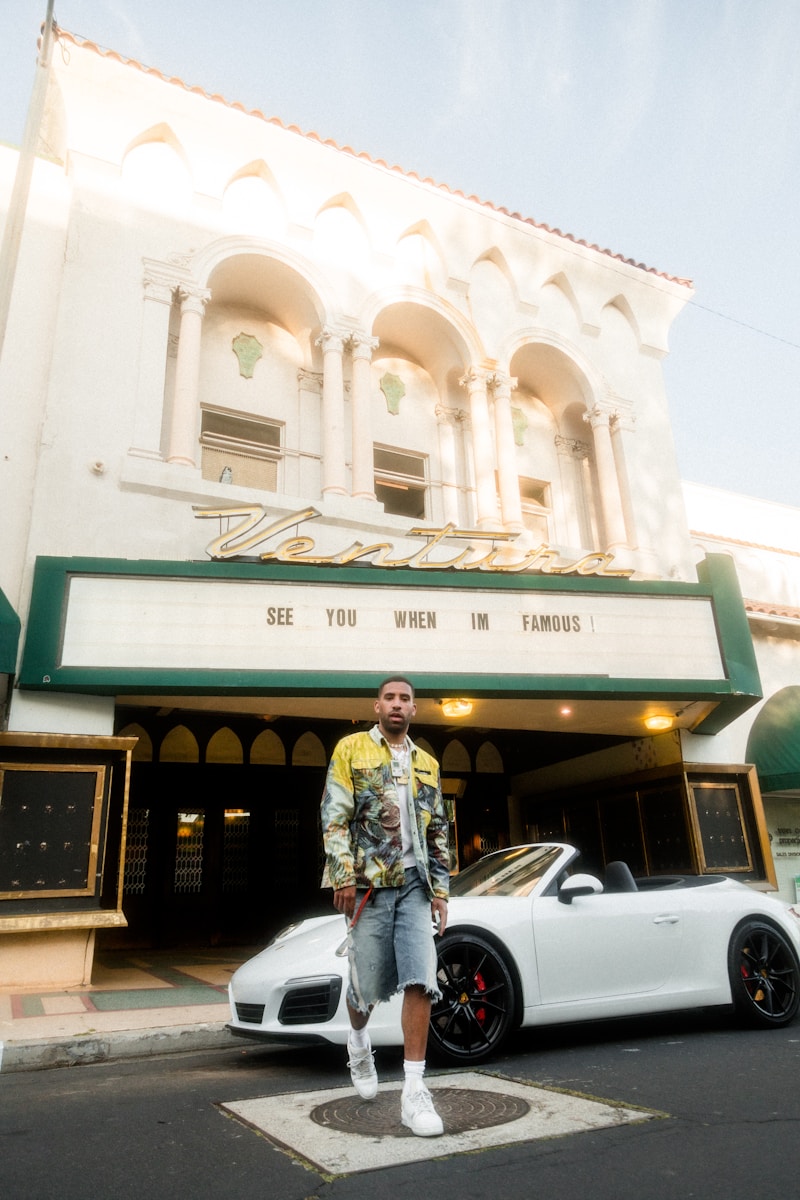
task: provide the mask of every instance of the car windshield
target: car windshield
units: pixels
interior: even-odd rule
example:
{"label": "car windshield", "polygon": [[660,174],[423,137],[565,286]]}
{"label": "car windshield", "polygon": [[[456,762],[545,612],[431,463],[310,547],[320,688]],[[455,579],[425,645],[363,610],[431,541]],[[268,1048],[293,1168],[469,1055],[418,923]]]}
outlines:
{"label": "car windshield", "polygon": [[525,896],[529,894],[552,864],[562,854],[562,847],[551,845],[535,845],[502,850],[489,855],[463,870],[451,880],[451,896]]}

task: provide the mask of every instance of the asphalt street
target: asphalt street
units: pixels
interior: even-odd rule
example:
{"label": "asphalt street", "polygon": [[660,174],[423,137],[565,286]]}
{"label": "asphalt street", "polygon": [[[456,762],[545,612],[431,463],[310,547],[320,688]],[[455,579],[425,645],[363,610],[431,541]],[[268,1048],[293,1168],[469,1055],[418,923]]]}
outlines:
{"label": "asphalt street", "polygon": [[[384,1200],[454,1196],[461,1200],[556,1198],[560,1200],[688,1200],[795,1200],[800,1194],[800,1021],[776,1032],[739,1031],[727,1016],[712,1013],[520,1033],[505,1052],[481,1068],[496,1075],[657,1111],[662,1116],[645,1122],[332,1178],[303,1164],[218,1108],[219,1102],[340,1087],[348,1082],[341,1049],[322,1047],[264,1047],[233,1039],[230,1049],[136,1061],[0,1075],[0,1196],[8,1200],[173,1200],[177,1195],[199,1200],[230,1196],[242,1200]],[[381,1078],[400,1080],[399,1053],[388,1051],[377,1054]]]}

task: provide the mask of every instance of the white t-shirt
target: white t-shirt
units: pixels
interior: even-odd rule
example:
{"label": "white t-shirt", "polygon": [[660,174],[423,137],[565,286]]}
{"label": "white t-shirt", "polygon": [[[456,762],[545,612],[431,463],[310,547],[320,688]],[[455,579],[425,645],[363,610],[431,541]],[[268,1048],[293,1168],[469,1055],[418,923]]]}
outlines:
{"label": "white t-shirt", "polygon": [[392,775],[398,799],[403,857],[403,865],[410,868],[417,866],[412,843],[412,820],[410,782],[411,755],[410,750],[411,744],[407,736],[401,747],[394,747],[387,741],[377,725],[372,729],[373,739],[385,741],[390,751],[392,763]]}

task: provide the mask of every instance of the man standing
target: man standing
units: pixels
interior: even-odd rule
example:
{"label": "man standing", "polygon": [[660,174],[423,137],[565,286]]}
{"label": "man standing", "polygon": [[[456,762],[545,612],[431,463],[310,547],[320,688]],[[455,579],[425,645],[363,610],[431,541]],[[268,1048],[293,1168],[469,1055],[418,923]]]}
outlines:
{"label": "man standing", "polygon": [[321,809],[326,866],[322,884],[334,888],[333,904],[350,922],[350,973],[347,1001],[351,1027],[348,1039],[349,1066],[353,1083],[361,1098],[371,1099],[377,1094],[378,1082],[367,1024],[373,1005],[403,991],[404,1084],[401,1105],[401,1122],[419,1136],[439,1136],[444,1128],[424,1081],[425,1058],[432,1001],[439,998],[432,921],[438,922],[439,936],[445,932],[449,889],[448,825],[440,788],[438,762],[413,744],[407,730],[416,711],[413,683],[401,676],[391,676],[380,683],[374,707],[378,722],[370,731],[353,734],[338,742],[330,762]]}

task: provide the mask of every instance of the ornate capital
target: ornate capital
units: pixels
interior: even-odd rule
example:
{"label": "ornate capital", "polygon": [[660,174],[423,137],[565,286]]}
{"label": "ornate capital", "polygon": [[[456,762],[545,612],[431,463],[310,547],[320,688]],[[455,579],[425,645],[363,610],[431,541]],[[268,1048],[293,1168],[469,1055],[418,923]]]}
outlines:
{"label": "ornate capital", "polygon": [[163,261],[144,257],[142,261],[144,270],[143,283],[147,298],[163,299],[162,295],[158,294],[162,289],[169,294],[170,303],[180,286],[191,284],[191,278],[187,269],[189,262]]}
{"label": "ornate capital", "polygon": [[634,406],[632,402],[620,396],[613,395],[608,397],[607,403],[612,410],[611,425],[614,430],[625,431],[632,431],[636,423],[634,412]]}
{"label": "ornate capital", "polygon": [[507,375],[501,372],[494,372],[487,375],[487,386],[493,390],[496,396],[510,396],[511,392],[517,388],[518,384],[518,379]]}
{"label": "ornate capital", "polygon": [[612,418],[612,425],[613,429],[625,432],[633,432],[636,425],[636,417],[630,412],[616,412]]}
{"label": "ornate capital", "polygon": [[602,403],[597,403],[594,407],[583,414],[583,421],[589,424],[593,430],[602,427],[609,428],[612,419],[615,414],[613,407],[610,405]]}
{"label": "ornate capital", "polygon": [[466,424],[469,419],[468,413],[462,409],[453,408],[447,405],[437,404],[435,408],[435,415],[439,424],[448,424],[453,425]]}
{"label": "ornate capital", "polygon": [[592,409],[583,414],[583,420],[591,425],[592,429],[605,427],[612,431],[633,431],[636,421],[631,402],[619,397],[611,397],[605,400],[597,402]]}
{"label": "ornate capital", "polygon": [[373,353],[378,347],[380,343],[378,338],[356,330],[347,337],[347,345],[354,359],[359,358],[370,361]]}
{"label": "ornate capital", "polygon": [[192,313],[202,317],[204,315],[205,307],[211,297],[211,290],[182,283],[177,287],[176,294],[181,306],[181,314]]}
{"label": "ornate capital", "polygon": [[588,444],[577,439],[564,437],[558,434],[554,440],[557,451],[562,456],[581,460],[589,457],[590,449]]}
{"label": "ornate capital", "polygon": [[471,393],[477,390],[485,390],[488,379],[488,375],[486,371],[475,367],[470,367],[459,380],[459,384],[467,389]]}
{"label": "ornate capital", "polygon": [[315,344],[322,347],[323,353],[335,352],[341,355],[343,352],[347,335],[341,331],[329,326],[324,326]]}
{"label": "ornate capital", "polygon": [[171,306],[176,287],[174,282],[155,277],[146,273],[143,280],[144,296],[145,300],[160,303]]}
{"label": "ornate capital", "polygon": [[321,373],[309,371],[301,367],[297,372],[298,383],[300,388],[309,391],[321,392],[323,384],[323,377]]}

